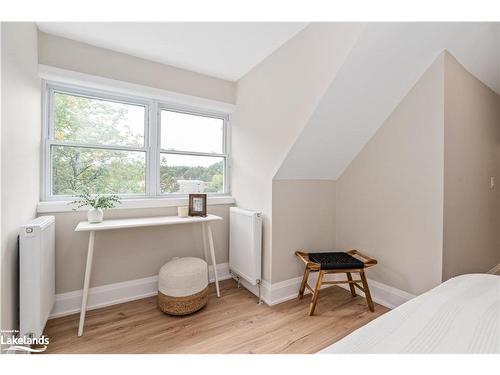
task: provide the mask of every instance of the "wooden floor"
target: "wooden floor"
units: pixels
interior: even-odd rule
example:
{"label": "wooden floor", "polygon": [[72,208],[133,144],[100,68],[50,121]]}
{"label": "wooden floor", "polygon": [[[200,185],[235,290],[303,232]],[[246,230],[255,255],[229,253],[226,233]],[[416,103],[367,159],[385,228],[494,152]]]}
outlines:
{"label": "wooden floor", "polygon": [[78,314],[51,320],[47,324],[45,334],[50,338],[47,353],[313,353],[318,351],[386,312],[387,308],[376,304],[374,314],[368,311],[364,298],[351,296],[349,292],[336,286],[321,291],[315,316],[310,317],[306,314],[311,295],[306,295],[302,301],[292,300],[270,307],[264,304],[257,305],[255,296],[243,288],[237,289],[234,280],[227,280],[221,283],[222,298],[216,298],[212,283],[209,303],[205,308],[194,314],[182,317],[176,317],[165,315],[157,309],[156,296],[87,312],[84,336],[77,338]]}

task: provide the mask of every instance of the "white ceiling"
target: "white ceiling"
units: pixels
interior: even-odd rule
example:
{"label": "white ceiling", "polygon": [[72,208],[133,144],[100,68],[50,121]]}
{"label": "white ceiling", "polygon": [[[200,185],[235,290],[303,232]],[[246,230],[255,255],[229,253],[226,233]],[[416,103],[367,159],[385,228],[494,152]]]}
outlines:
{"label": "white ceiling", "polygon": [[72,22],[41,22],[37,24],[41,31],[123,53],[231,81],[237,81],[259,63],[305,27],[308,23],[201,23],[154,23]]}
{"label": "white ceiling", "polygon": [[498,23],[465,23],[370,23],[365,25],[363,31],[297,140],[291,149],[276,175],[277,179],[337,179],[389,116],[426,70],[443,50],[448,50],[465,68],[493,90],[500,94],[500,35]]}

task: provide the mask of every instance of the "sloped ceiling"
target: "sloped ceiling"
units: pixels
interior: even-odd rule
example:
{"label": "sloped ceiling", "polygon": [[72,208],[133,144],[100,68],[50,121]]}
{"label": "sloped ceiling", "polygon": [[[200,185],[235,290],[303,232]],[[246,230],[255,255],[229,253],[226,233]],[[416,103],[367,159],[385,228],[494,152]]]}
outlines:
{"label": "sloped ceiling", "polygon": [[365,25],[362,33],[307,124],[288,154],[276,175],[275,179],[337,179],[410,90],[429,66],[439,55],[442,51],[447,50],[453,55],[474,75],[493,90],[500,94],[500,32],[498,23],[374,23]]}
{"label": "sloped ceiling", "polygon": [[296,34],[306,27],[308,23],[268,22],[172,22],[147,23],[135,22],[39,22],[38,26],[41,31],[89,44],[200,73],[232,81],[236,81]]}

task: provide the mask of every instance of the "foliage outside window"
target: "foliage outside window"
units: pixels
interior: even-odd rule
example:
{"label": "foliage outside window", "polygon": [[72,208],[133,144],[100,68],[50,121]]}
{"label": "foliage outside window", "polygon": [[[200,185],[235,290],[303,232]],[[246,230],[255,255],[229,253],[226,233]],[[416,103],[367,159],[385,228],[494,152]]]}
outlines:
{"label": "foliage outside window", "polygon": [[[46,196],[54,198],[71,196],[81,193],[87,189],[97,194],[117,194],[123,197],[132,196],[158,196],[168,194],[185,194],[199,192],[214,193],[226,193],[225,175],[227,162],[225,139],[226,117],[195,112],[180,111],[149,100],[122,99],[103,94],[73,89],[53,87],[49,85],[47,89],[48,99],[48,125],[46,143]],[[158,113],[149,115],[152,108],[158,109]]]}
{"label": "foliage outside window", "polygon": [[219,193],[223,191],[224,157],[220,157],[224,150],[223,140],[224,128],[224,121],[219,118],[212,118],[165,110],[161,110],[161,125],[160,184],[162,193],[170,193],[182,191],[187,192],[198,192],[196,186],[192,181],[198,181],[203,187],[203,191],[209,193]]}

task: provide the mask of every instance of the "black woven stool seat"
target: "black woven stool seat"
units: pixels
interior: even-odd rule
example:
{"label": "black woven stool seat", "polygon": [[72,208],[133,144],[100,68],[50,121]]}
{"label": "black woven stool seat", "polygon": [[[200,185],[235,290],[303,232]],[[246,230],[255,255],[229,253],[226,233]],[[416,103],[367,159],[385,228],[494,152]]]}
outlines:
{"label": "black woven stool seat", "polygon": [[[357,297],[356,288],[361,290],[364,293],[368,307],[371,312],[375,311],[375,307],[370,292],[365,272],[365,269],[377,264],[377,260],[365,255],[360,250],[352,249],[346,252],[322,252],[310,253],[306,250],[298,250],[294,253],[305,265],[304,275],[302,279],[298,295],[299,300],[303,298],[306,289],[312,292],[312,296],[308,314],[312,316],[314,313],[322,286],[329,285],[348,284],[352,296]],[[338,278],[334,280],[325,280],[324,277],[330,274],[341,274],[346,273],[347,279],[342,280]],[[311,286],[308,282],[309,276],[313,273],[318,275],[315,286]],[[356,279],[353,275],[359,274],[359,279]]]}
{"label": "black woven stool seat", "polygon": [[364,268],[364,263],[360,260],[344,252],[324,252],[320,253],[309,253],[309,260],[316,263],[319,263],[322,270],[343,269],[357,269]]}

